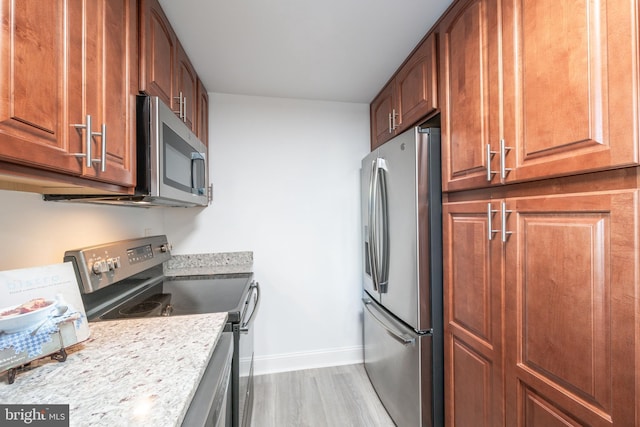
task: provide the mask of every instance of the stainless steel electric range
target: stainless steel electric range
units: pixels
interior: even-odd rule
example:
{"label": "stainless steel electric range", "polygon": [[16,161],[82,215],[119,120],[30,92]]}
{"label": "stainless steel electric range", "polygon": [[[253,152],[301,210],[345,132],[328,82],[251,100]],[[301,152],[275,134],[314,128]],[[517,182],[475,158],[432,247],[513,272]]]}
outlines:
{"label": "stainless steel electric range", "polygon": [[170,246],[166,236],[160,235],[108,243],[65,252],[64,261],[72,262],[77,276],[87,316],[90,321],[106,321],[112,319],[166,316],[219,312],[228,312],[228,320],[224,330],[233,334],[233,352],[231,373],[231,419],[233,427],[250,426],[253,403],[253,322],[259,306],[259,284],[253,280],[253,273],[186,276],[164,276],[163,263],[171,259]]}

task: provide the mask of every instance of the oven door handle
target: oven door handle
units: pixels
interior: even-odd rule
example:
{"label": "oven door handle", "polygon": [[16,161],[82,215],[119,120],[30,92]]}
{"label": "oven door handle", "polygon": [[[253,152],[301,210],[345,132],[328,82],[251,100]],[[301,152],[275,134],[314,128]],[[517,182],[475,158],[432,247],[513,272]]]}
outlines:
{"label": "oven door handle", "polygon": [[[255,289],[256,301],[249,317],[245,322],[244,319],[244,315],[240,327],[240,333],[248,334],[249,330],[249,325],[258,309],[260,301],[260,292],[259,283],[255,282],[250,285],[250,289]],[[253,296],[253,291],[252,294]]]}

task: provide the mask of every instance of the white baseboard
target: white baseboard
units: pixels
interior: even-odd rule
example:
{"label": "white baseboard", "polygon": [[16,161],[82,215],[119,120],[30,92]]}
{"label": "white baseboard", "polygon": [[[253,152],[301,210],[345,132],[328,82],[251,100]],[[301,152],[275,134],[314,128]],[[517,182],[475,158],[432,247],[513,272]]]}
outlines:
{"label": "white baseboard", "polygon": [[363,346],[353,346],[333,349],[326,349],[307,352],[300,352],[263,356],[254,356],[254,374],[259,375],[300,370],[361,363],[363,362]]}

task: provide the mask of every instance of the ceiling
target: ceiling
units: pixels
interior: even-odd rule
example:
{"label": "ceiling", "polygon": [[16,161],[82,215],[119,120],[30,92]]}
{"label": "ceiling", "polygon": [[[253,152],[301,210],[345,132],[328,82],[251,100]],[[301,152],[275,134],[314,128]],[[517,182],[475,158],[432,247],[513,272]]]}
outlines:
{"label": "ceiling", "polygon": [[171,0],[159,0],[176,33],[208,91],[212,92],[344,102],[369,103],[450,4],[450,0]]}

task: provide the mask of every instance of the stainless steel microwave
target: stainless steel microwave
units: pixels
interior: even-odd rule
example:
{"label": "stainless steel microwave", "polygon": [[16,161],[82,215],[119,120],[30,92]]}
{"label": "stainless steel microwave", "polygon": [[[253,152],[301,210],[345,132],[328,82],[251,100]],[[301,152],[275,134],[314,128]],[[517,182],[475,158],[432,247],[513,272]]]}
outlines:
{"label": "stainless steel microwave", "polygon": [[45,195],[45,200],[68,201],[144,207],[161,206],[186,207],[207,206],[210,200],[210,192],[208,182],[208,169],[207,148],[174,112],[157,97],[138,95],[136,109],[136,186],[134,195]]}
{"label": "stainless steel microwave", "polygon": [[206,206],[209,200],[208,193],[207,148],[176,115],[172,110],[156,97],[142,96],[137,96],[137,186],[146,193],[149,202],[170,205],[177,203],[187,206]]}

